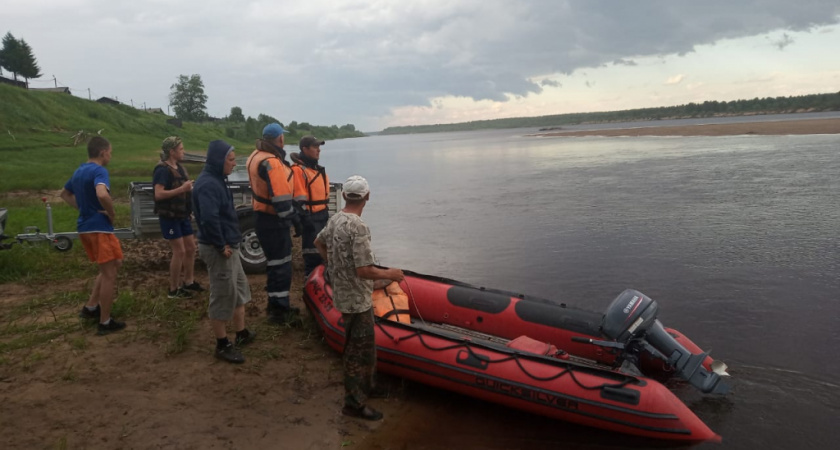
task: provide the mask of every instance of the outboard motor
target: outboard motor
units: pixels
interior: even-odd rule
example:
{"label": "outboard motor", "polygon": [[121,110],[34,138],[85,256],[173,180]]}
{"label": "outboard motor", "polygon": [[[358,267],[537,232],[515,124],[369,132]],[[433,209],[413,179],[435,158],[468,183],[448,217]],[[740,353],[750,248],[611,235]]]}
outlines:
{"label": "outboard motor", "polygon": [[692,354],[671,336],[657,319],[658,305],[654,300],[635,290],[627,289],[618,296],[608,308],[602,319],[601,330],[604,335],[622,345],[627,352],[631,352],[639,346],[664,360],[673,367],[676,374],[700,390],[705,393],[724,394],[729,390],[728,386],[722,382],[719,374],[707,370],[703,365],[708,353]]}

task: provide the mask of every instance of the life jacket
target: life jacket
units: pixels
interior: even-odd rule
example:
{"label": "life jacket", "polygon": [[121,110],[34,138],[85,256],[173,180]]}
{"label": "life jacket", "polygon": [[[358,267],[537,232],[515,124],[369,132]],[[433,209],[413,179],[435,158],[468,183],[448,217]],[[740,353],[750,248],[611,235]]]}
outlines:
{"label": "life jacket", "polygon": [[[191,213],[191,195],[188,193],[183,193],[164,200],[155,200],[153,212],[161,217],[169,219],[185,219],[189,217]],[[183,185],[189,178],[185,167],[178,164],[175,169],[164,161],[159,161],[157,166],[165,166],[169,171],[172,179],[170,190],[176,189]],[[179,168],[184,171],[181,173],[178,169]]]}
{"label": "life jacket", "polygon": [[383,289],[375,289],[372,294],[372,298],[374,313],[377,317],[381,317],[393,321],[404,323],[411,323],[408,297],[406,293],[402,290],[397,282],[393,282]]}
{"label": "life jacket", "polygon": [[305,209],[312,213],[316,213],[324,210],[328,208],[329,200],[329,181],[324,167],[317,165],[313,167],[305,165],[301,160],[297,160],[292,167],[295,177],[295,192],[299,194],[305,193],[306,199],[301,202]]}
{"label": "life jacket", "polygon": [[254,211],[270,214],[279,214],[274,205],[281,205],[281,213],[287,213],[292,214],[291,203],[293,199],[294,189],[293,173],[291,167],[275,153],[261,149],[259,145],[249,157],[246,164],[252,192],[252,204]]}

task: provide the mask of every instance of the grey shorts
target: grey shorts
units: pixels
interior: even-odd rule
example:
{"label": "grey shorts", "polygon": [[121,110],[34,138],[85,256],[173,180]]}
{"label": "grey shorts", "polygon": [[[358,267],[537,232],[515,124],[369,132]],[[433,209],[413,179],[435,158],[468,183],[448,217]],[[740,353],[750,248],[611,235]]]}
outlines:
{"label": "grey shorts", "polygon": [[212,246],[204,244],[199,244],[199,255],[207,266],[210,281],[208,315],[210,319],[226,321],[232,319],[235,308],[249,302],[252,299],[247,277],[241,265],[239,249],[235,249],[230,257],[226,258]]}

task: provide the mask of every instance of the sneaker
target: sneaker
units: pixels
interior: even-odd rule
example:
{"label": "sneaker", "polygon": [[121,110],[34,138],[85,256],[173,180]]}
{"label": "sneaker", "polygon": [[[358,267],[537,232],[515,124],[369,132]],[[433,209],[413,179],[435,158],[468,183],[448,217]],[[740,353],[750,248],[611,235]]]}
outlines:
{"label": "sneaker", "polygon": [[237,336],[235,339],[235,344],[237,347],[241,347],[251,343],[254,341],[257,334],[254,332],[246,329],[242,330],[247,332],[247,336],[240,337],[237,332]]}
{"label": "sneaker", "polygon": [[122,330],[126,327],[126,323],[117,321],[115,319],[111,318],[108,324],[104,324],[100,323],[98,324],[98,328],[97,335],[103,335]]}
{"label": "sneaker", "polygon": [[98,304],[94,310],[90,310],[84,305],[79,313],[79,318],[88,320],[92,320],[94,319],[98,321],[100,318],[100,312],[101,310]]}
{"label": "sneaker", "polygon": [[232,343],[228,343],[225,347],[219,348],[217,347],[215,351],[215,358],[231,363],[236,364],[241,364],[245,361],[244,357],[241,353]]}
{"label": "sneaker", "polygon": [[170,299],[183,298],[192,298],[193,294],[183,288],[177,288],[177,289],[169,291],[168,292],[168,298]]}
{"label": "sneaker", "polygon": [[187,290],[197,292],[202,292],[206,290],[196,281],[193,282],[189,284],[185,284],[180,288],[183,290]]}
{"label": "sneaker", "polygon": [[355,408],[348,406],[344,406],[341,413],[347,416],[359,418],[367,420],[374,421],[380,420],[385,416],[380,412],[367,406],[363,406],[359,408]]}

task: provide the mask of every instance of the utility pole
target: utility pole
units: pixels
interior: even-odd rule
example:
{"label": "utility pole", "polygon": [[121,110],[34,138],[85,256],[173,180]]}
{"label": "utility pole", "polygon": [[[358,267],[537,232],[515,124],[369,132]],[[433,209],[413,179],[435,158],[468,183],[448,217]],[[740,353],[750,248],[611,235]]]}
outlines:
{"label": "utility pole", "polygon": [[88,90],[89,96],[89,100],[93,101],[92,100],[91,95],[91,91],[89,87],[87,90]]}
{"label": "utility pole", "polygon": [[57,87],[57,80],[55,76],[56,75],[53,75],[54,82],[55,84],[56,89]]}

